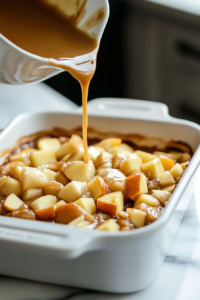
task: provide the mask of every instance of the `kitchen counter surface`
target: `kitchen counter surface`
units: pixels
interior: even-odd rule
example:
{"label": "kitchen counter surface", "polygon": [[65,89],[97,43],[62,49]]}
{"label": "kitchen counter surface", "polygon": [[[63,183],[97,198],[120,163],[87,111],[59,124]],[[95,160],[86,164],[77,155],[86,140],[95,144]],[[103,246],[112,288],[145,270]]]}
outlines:
{"label": "kitchen counter surface", "polygon": [[[153,284],[148,288],[137,293],[121,295],[100,293],[91,291],[53,285],[28,281],[2,276],[0,276],[0,300],[63,300],[67,299],[76,300],[125,300],[148,300],[146,299],[163,300],[200,300],[200,210],[200,190],[199,186],[200,172],[199,168],[196,177],[196,187],[192,199],[179,228],[178,232],[157,278]],[[48,107],[54,109],[59,101],[60,108],[68,110],[76,106],[59,95],[51,93],[52,101]],[[42,90],[45,92],[42,85],[34,87],[35,95]],[[12,117],[7,110],[6,118],[3,119],[6,124]],[[25,95],[23,90],[22,93],[18,95],[22,102]],[[27,86],[26,94],[31,92]],[[0,92],[1,100],[3,97],[1,88]],[[48,92],[52,91],[48,87]],[[30,106],[28,109],[32,109]]]}
{"label": "kitchen counter surface", "polygon": [[184,12],[189,13],[196,15],[200,15],[200,1],[198,0],[161,0],[146,0],[144,1],[150,2],[168,7],[179,10]]}
{"label": "kitchen counter surface", "polygon": [[67,111],[78,106],[42,82],[38,84],[18,85],[0,84],[0,129],[4,128],[14,117],[21,113],[28,111],[43,111],[47,110],[52,111]]}

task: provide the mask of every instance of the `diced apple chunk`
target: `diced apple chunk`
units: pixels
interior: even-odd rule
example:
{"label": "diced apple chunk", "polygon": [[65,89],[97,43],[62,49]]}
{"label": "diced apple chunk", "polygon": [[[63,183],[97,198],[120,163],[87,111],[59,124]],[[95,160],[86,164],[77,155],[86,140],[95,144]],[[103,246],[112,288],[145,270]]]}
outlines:
{"label": "diced apple chunk", "polygon": [[45,175],[39,170],[35,168],[28,167],[24,167],[22,171],[21,172],[21,178],[22,190],[24,191],[29,188],[43,188],[44,186],[48,181]]}
{"label": "diced apple chunk", "polygon": [[137,149],[134,153],[138,155],[142,160],[142,163],[146,163],[153,160],[157,158],[157,156],[144,151],[138,150]]}
{"label": "diced apple chunk", "polygon": [[125,154],[123,155],[128,156],[132,153],[134,153],[134,149],[128,145],[124,143],[120,144],[122,145],[116,146],[114,147],[109,150],[109,153],[114,154]]}
{"label": "diced apple chunk", "polygon": [[176,185],[174,184],[167,186],[162,188],[163,191],[167,191],[171,193],[175,190]]}
{"label": "diced apple chunk", "polygon": [[91,223],[94,222],[94,217],[87,212],[78,205],[77,205],[73,203],[68,203],[70,204],[67,204],[57,207],[56,212],[56,216],[55,220],[57,223],[68,224],[82,215],[84,216],[85,220],[91,222]]}
{"label": "diced apple chunk", "polygon": [[161,174],[160,178],[160,182],[161,186],[166,186],[172,184],[176,183],[175,182],[174,178],[170,172],[169,171],[165,171],[165,172]]}
{"label": "diced apple chunk", "polygon": [[69,223],[68,222],[68,226],[75,226],[80,222],[84,221],[84,215],[80,215],[80,216]]}
{"label": "diced apple chunk", "polygon": [[60,191],[61,191],[64,186],[60,183],[55,181],[51,181],[47,182],[44,186],[44,195],[52,195],[57,196]]}
{"label": "diced apple chunk", "polygon": [[162,186],[160,186],[160,181],[158,179],[154,179],[148,182],[148,189],[158,189]]}
{"label": "diced apple chunk", "polygon": [[67,203],[63,200],[58,201],[56,204],[53,205],[56,207],[58,207],[66,204]]}
{"label": "diced apple chunk", "polygon": [[68,154],[62,158],[62,161],[67,162],[77,161],[81,161],[84,160],[84,148],[82,147],[78,147],[69,154]]}
{"label": "diced apple chunk", "polygon": [[37,145],[39,150],[50,150],[54,152],[58,150],[60,148],[61,144],[59,140],[60,139],[54,138],[44,138],[40,139]]}
{"label": "diced apple chunk", "polygon": [[179,159],[179,163],[182,163],[187,162],[191,160],[191,155],[188,153],[182,153],[181,157]]}
{"label": "diced apple chunk", "polygon": [[54,179],[57,173],[53,171],[46,168],[41,168],[40,171],[46,176],[47,180],[51,181],[52,180]]}
{"label": "diced apple chunk", "polygon": [[[113,155],[116,154],[121,154],[123,153],[119,150],[119,146],[115,146],[111,148],[108,150],[109,153]],[[124,152],[123,154],[125,155]]]}
{"label": "diced apple chunk", "polygon": [[87,229],[91,229],[90,228],[88,225],[92,224],[91,223],[87,221],[80,221],[78,222],[77,222],[75,226],[79,228]]}
{"label": "diced apple chunk", "polygon": [[155,159],[150,161],[146,163],[142,164],[141,168],[140,168],[142,172],[144,172],[146,174],[150,173],[151,174],[151,178],[149,179],[155,179],[160,178],[161,174],[165,171],[161,162],[159,158],[157,158]]}
{"label": "diced apple chunk", "polygon": [[103,178],[106,183],[108,186],[109,190],[113,192],[120,191],[123,193],[125,199],[127,199],[126,189],[125,180],[126,176],[123,173],[116,169],[109,168],[105,169],[101,168],[102,169],[97,170],[97,175]]}
{"label": "diced apple chunk", "polygon": [[4,196],[9,196],[11,194],[15,194],[17,196],[21,196],[22,192],[21,190],[21,186],[20,182],[15,179],[10,177],[5,176],[0,179],[0,194],[2,194]]}
{"label": "diced apple chunk", "polygon": [[14,194],[10,194],[6,199],[3,205],[4,208],[9,211],[14,211],[18,209],[19,209],[20,206],[24,204],[24,202]]}
{"label": "diced apple chunk", "polygon": [[66,143],[62,144],[60,148],[56,151],[56,156],[59,160],[60,159],[67,155],[68,153],[69,155],[72,151],[81,146],[83,146],[83,141],[81,137],[77,135],[72,135],[72,136]]}
{"label": "diced apple chunk", "polygon": [[101,147],[93,146],[89,146],[88,149],[88,151],[90,159],[91,160],[94,162],[99,155],[100,153],[106,151]]}
{"label": "diced apple chunk", "polygon": [[84,181],[88,182],[91,180],[95,173],[95,169],[94,165],[92,161],[90,161],[87,163],[80,161],[76,162],[68,162],[65,171],[65,176],[71,180],[79,181],[83,182]]}
{"label": "diced apple chunk", "polygon": [[136,169],[140,169],[142,162],[141,158],[139,157],[137,158],[131,158],[125,161],[121,164],[120,171],[126,175],[127,176]]}
{"label": "diced apple chunk", "polygon": [[33,198],[38,197],[44,196],[43,195],[43,189],[41,188],[30,188],[26,190],[23,194],[23,200],[26,201]]}
{"label": "diced apple chunk", "polygon": [[175,164],[176,162],[175,160],[166,156],[160,155],[159,157],[161,162],[163,166],[166,171],[170,170]]}
{"label": "diced apple chunk", "polygon": [[60,135],[59,140],[61,144],[61,145],[67,142],[68,140],[69,142],[69,138],[65,136],[61,136]]}
{"label": "diced apple chunk", "polygon": [[31,157],[31,161],[33,166],[36,167],[47,164],[48,163],[52,162],[56,162],[56,160],[55,153],[53,151],[49,150],[42,150],[35,152],[31,154],[30,159]]}
{"label": "diced apple chunk", "polygon": [[127,176],[129,177],[139,174],[143,174],[144,176],[144,174],[140,169],[136,169]]}
{"label": "diced apple chunk", "polygon": [[167,191],[159,190],[152,190],[153,194],[154,194],[161,204],[165,206],[165,202],[168,201],[171,195],[171,193]]}
{"label": "diced apple chunk", "polygon": [[174,160],[179,160],[182,154],[182,152],[174,151],[170,151],[169,153],[172,157]]}
{"label": "diced apple chunk", "polygon": [[113,147],[121,145],[122,141],[120,138],[108,138],[106,139],[105,139],[99,142],[96,146],[104,148],[107,152],[108,151]]}
{"label": "diced apple chunk", "polygon": [[68,184],[70,181],[63,173],[59,172],[57,172],[57,174],[55,176],[55,180],[60,183],[64,185],[64,186]]}
{"label": "diced apple chunk", "polygon": [[23,168],[22,166],[17,166],[10,172],[10,176],[14,178],[15,178],[15,179],[20,181],[21,177],[21,172]]}
{"label": "diced apple chunk", "polygon": [[40,220],[48,221],[56,219],[55,218],[55,212],[56,208],[55,205],[52,205],[52,206],[45,208],[37,210],[35,210],[36,217]]}
{"label": "diced apple chunk", "polygon": [[135,152],[133,153],[131,153],[126,157],[130,159],[131,158],[140,158],[141,159]]}
{"label": "diced apple chunk", "polygon": [[144,194],[142,195],[141,195],[138,197],[137,198],[134,204],[134,208],[138,206],[139,204],[144,203],[148,205],[148,206],[152,206],[155,207],[159,206],[160,202],[154,197],[150,195]]}
{"label": "diced apple chunk", "polygon": [[170,172],[174,178],[181,177],[183,175],[184,171],[182,167],[178,162],[176,165],[175,163],[175,165],[170,171]]}
{"label": "diced apple chunk", "polygon": [[30,209],[27,208],[26,205],[23,205],[19,207],[20,208],[12,212],[12,217],[31,220],[36,220],[36,216],[34,212]]}
{"label": "diced apple chunk", "polygon": [[151,223],[158,219],[159,218],[161,214],[157,207],[151,207],[145,204],[146,203],[142,203],[140,204],[135,208],[137,209],[145,212],[146,214],[146,222]]}
{"label": "diced apple chunk", "polygon": [[107,162],[98,167],[97,170],[101,168],[112,168],[112,162],[110,161]]}
{"label": "diced apple chunk", "polygon": [[88,187],[92,195],[92,196],[94,199],[95,200],[100,197],[108,193],[108,188],[105,182],[102,177],[96,176],[93,180],[88,183]]}
{"label": "diced apple chunk", "polygon": [[127,192],[128,196],[133,200],[135,200],[138,196],[142,194],[146,194],[148,191],[147,183],[147,179],[145,175],[138,174],[133,176],[132,176],[125,179]]}
{"label": "diced apple chunk", "polygon": [[89,197],[90,196],[90,192],[89,190],[86,182],[72,181],[64,187],[63,188],[58,194],[58,198],[62,199],[69,203],[69,202],[73,202],[79,199],[84,195]]}
{"label": "diced apple chunk", "polygon": [[136,207],[134,208],[140,210],[147,213],[147,210],[149,206],[147,205],[148,204],[142,203],[140,204]]}
{"label": "diced apple chunk", "polygon": [[188,162],[183,162],[185,163],[181,163],[181,165],[184,171],[185,171],[188,166]]}
{"label": "diced apple chunk", "polygon": [[159,210],[155,207],[148,207],[147,209],[146,220],[147,222],[152,223],[157,220],[160,216],[161,214]]}
{"label": "diced apple chunk", "polygon": [[166,152],[159,151],[155,151],[152,153],[158,156],[158,157],[162,156],[167,157],[173,159],[173,156],[170,154]]}
{"label": "diced apple chunk", "polygon": [[63,164],[61,168],[60,167],[59,172],[63,174],[63,176],[67,165],[67,163],[63,162]]}
{"label": "diced apple chunk", "polygon": [[96,205],[93,198],[80,198],[80,199],[74,202],[76,204],[80,206],[86,211],[90,214],[92,215],[96,213]]}
{"label": "diced apple chunk", "polygon": [[24,167],[26,166],[23,162],[19,161],[11,161],[13,162],[8,162],[6,165],[0,166],[0,175],[4,175],[14,177],[12,174],[12,173],[15,169],[16,167],[21,166],[19,167]]}
{"label": "diced apple chunk", "polygon": [[119,211],[123,211],[124,207],[123,195],[122,192],[118,191],[120,192],[114,192],[103,196],[97,199],[97,206],[98,210],[104,213],[112,215],[118,215]]}
{"label": "diced apple chunk", "polygon": [[146,213],[143,211],[133,208],[128,208],[126,211],[126,212],[129,216],[130,222],[137,228],[143,227],[145,223],[145,221]]}
{"label": "diced apple chunk", "polygon": [[119,169],[122,163],[126,161],[127,159],[125,154],[117,153],[113,155],[112,162],[112,167],[115,169]]}
{"label": "diced apple chunk", "polygon": [[112,219],[109,220],[99,225],[96,229],[97,230],[103,231],[107,231],[116,232],[120,230],[120,226]]}
{"label": "diced apple chunk", "polygon": [[111,162],[112,160],[113,155],[107,152],[101,152],[96,159],[95,161],[94,159],[94,166],[97,168],[104,164],[108,162]]}
{"label": "diced apple chunk", "polygon": [[10,161],[19,161],[23,162],[26,166],[30,166],[31,164],[30,155],[33,153],[38,151],[36,149],[28,148],[27,148],[25,149],[20,152],[15,154],[10,157]]}
{"label": "diced apple chunk", "polygon": [[134,153],[134,149],[132,147],[125,143],[123,143],[119,146],[119,150],[122,151],[129,152],[130,153]]}
{"label": "diced apple chunk", "polygon": [[55,162],[50,162],[44,165],[39,166],[38,169],[45,168],[49,169],[55,172],[58,172],[60,170],[64,163],[63,162],[53,161]]}
{"label": "diced apple chunk", "polygon": [[49,207],[53,205],[57,202],[57,198],[54,196],[50,195],[46,195],[46,196],[41,197],[35,200],[31,203],[31,207],[34,211],[44,209]]}
{"label": "diced apple chunk", "polygon": [[104,213],[107,214],[114,216],[117,216],[118,214],[118,209],[116,204],[110,203],[105,202],[97,199],[97,207],[99,211]]}

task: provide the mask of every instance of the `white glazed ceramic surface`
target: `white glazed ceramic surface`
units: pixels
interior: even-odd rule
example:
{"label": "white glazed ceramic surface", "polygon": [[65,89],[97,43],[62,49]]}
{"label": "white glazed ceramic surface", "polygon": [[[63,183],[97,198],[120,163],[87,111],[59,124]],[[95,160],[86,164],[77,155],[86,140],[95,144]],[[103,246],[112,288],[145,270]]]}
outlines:
{"label": "white glazed ceramic surface", "polygon": [[[191,179],[194,175],[199,163],[200,151],[198,147],[200,140],[199,126],[193,123],[168,117],[166,106],[149,102],[111,99],[93,100],[89,105],[89,125],[99,130],[124,133],[137,133],[154,137],[160,137],[166,139],[182,140],[188,142],[196,152],[194,156],[163,214],[157,221],[149,226],[130,232],[109,233],[92,231],[69,227],[64,225],[0,217],[0,237],[1,243],[0,256],[5,258],[0,263],[0,274],[47,282],[111,292],[126,293],[140,290],[151,284],[157,275],[166,256],[172,241],[176,233],[182,218],[192,196],[193,186],[195,182]],[[81,114],[79,110],[77,113],[27,113],[16,118],[3,132],[0,136],[0,150],[13,145],[19,137],[33,133],[40,130],[49,129],[57,126],[70,129],[80,125],[82,120]],[[107,108],[107,113],[111,116],[104,116],[99,109],[100,104]],[[112,111],[119,107],[121,117],[115,117]],[[189,184],[188,195],[182,196]]]}
{"label": "white glazed ceramic surface", "polygon": [[[63,69],[54,67],[50,65],[47,58],[43,58],[30,53],[18,47],[6,38],[0,33],[0,82],[11,84],[25,84],[33,82],[38,82],[44,80],[57,74],[63,71]],[[88,18],[91,15],[99,8],[105,7],[105,17],[103,21],[98,25],[91,29],[88,33],[94,34],[100,43],[100,41],[108,19],[109,13],[109,9],[108,0],[87,0],[86,9],[86,14],[83,19],[78,26],[81,26]],[[77,62],[78,65],[78,59]]]}
{"label": "white glazed ceramic surface", "polygon": [[[3,276],[0,276],[1,297],[4,300],[60,300],[134,300],[145,300],[149,299],[160,300],[189,300],[199,300],[200,296],[200,289],[199,285],[200,279],[200,270],[199,266],[200,256],[200,245],[199,241],[200,231],[200,191],[199,187],[200,171],[200,167],[196,174],[194,195],[183,218],[180,226],[159,273],[155,281],[147,288],[141,291],[127,294],[119,294],[105,293],[87,290],[82,290],[65,286],[56,285],[7,277]],[[118,272],[118,267],[117,265],[113,267]],[[185,193],[183,197],[188,196]]]}

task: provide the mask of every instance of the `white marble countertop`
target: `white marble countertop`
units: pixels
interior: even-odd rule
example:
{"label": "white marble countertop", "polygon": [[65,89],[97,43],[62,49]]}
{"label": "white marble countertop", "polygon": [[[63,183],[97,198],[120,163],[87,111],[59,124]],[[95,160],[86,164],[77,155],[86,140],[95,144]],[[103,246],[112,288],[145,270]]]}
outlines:
{"label": "white marble countertop", "polygon": [[200,1],[198,0],[144,0],[146,1],[161,5],[175,9],[188,13],[190,13],[196,15],[200,15]]}
{"label": "white marble countertop", "polygon": [[[78,289],[28,281],[2,276],[0,276],[0,300],[63,300],[67,299],[78,300],[102,300],[100,299],[111,300],[117,299],[124,300],[145,300],[149,299],[160,300],[199,300],[200,298],[200,189],[198,184],[200,177],[200,170],[199,168],[196,178],[198,181],[192,199],[183,219],[180,227],[160,272],[156,280],[149,288],[137,293],[121,295],[100,293],[96,292]],[[41,85],[25,87],[26,91],[21,87],[21,93],[18,86],[18,99],[23,103],[29,94],[30,99],[33,99],[32,95],[38,95],[40,102],[40,107],[44,108],[47,103],[47,94],[52,99],[48,103],[48,108],[56,109],[60,105],[59,109],[71,109],[76,106],[45,86]],[[0,126],[9,121],[13,116],[13,112],[24,110],[19,103],[19,107],[11,110],[11,115],[6,109],[3,123],[0,122]],[[10,105],[14,103],[9,100],[13,97],[17,102],[15,95],[16,87],[13,87],[13,90],[8,89],[6,95]],[[2,106],[5,100],[5,89],[0,84],[0,105]],[[26,110],[39,108],[33,105],[33,108],[29,102],[29,106]],[[8,92],[11,95],[8,97]],[[43,92],[43,98],[41,95]]]}
{"label": "white marble countertop", "polygon": [[37,84],[23,85],[18,85],[0,84],[0,129],[4,128],[14,117],[21,113],[28,111],[40,111],[47,110],[60,111],[72,109],[77,107],[74,103],[43,83]]}

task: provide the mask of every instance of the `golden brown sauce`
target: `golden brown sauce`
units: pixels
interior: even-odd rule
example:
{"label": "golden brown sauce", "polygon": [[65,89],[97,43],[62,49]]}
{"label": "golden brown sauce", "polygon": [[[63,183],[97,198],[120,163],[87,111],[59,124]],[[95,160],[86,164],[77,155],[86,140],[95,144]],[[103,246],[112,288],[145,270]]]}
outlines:
{"label": "golden brown sauce", "polygon": [[[88,90],[90,82],[94,74],[96,66],[96,57],[98,46],[97,40],[93,38],[83,31],[77,28],[77,25],[84,16],[86,11],[85,8],[87,0],[77,1],[67,1],[62,3],[65,7],[47,4],[47,0],[0,0],[0,33],[2,34],[12,42],[21,48],[29,52],[42,57],[49,58],[50,64],[64,69],[69,72],[80,82],[82,90],[83,116],[83,134],[85,155],[84,159],[86,163],[89,160],[87,146],[87,126],[88,122],[87,111],[87,106]],[[104,10],[101,9],[93,14],[86,22],[84,26],[90,28],[101,22],[105,14]],[[54,4],[51,0],[48,2]],[[65,12],[69,13],[68,17]],[[68,2],[69,7],[66,6]]]}

